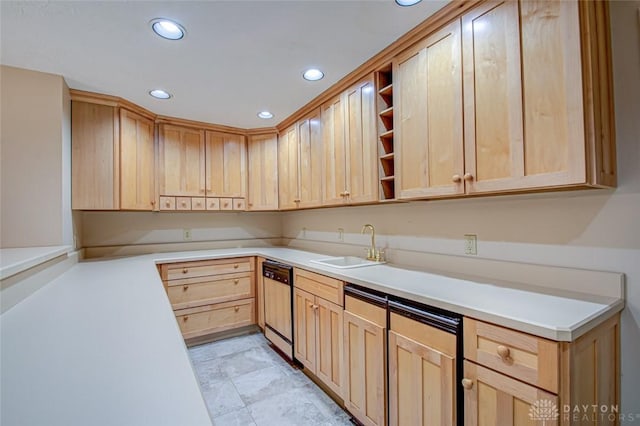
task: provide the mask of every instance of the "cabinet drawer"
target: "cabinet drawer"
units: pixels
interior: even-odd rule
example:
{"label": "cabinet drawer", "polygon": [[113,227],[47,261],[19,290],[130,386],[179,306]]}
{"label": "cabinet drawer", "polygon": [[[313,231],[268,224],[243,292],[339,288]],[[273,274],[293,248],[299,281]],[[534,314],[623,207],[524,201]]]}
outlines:
{"label": "cabinet drawer", "polygon": [[233,210],[233,199],[231,198],[220,198],[220,210]]}
{"label": "cabinet drawer", "polygon": [[176,197],[176,210],[191,210],[191,197]]}
{"label": "cabinet drawer", "polygon": [[558,394],[560,343],[513,330],[475,320],[465,317],[463,326],[464,332],[464,354],[465,358],[533,385]]}
{"label": "cabinet drawer", "polygon": [[294,286],[332,302],[340,306],[343,306],[343,282],[339,280],[311,272],[295,268],[294,271]]}
{"label": "cabinet drawer", "polygon": [[175,210],[176,206],[175,201],[175,197],[160,196],[160,200],[159,209],[162,210]]}
{"label": "cabinet drawer", "polygon": [[237,210],[244,211],[246,208],[245,199],[243,198],[237,198],[233,199],[233,210]]}
{"label": "cabinet drawer", "polygon": [[253,258],[232,258],[230,259],[225,259],[167,264],[163,265],[163,280],[170,280],[199,277],[224,274],[246,272],[253,271]]}
{"label": "cabinet drawer", "polygon": [[220,210],[220,200],[217,198],[207,198],[206,201],[206,210]]}
{"label": "cabinet drawer", "polygon": [[346,295],[344,299],[344,310],[359,317],[375,324],[382,328],[387,329],[387,311],[383,308],[353,297]]}
{"label": "cabinet drawer", "polygon": [[231,274],[215,276],[180,279],[169,281],[167,288],[168,296],[174,310],[187,308],[197,306],[253,297],[254,295],[254,289],[252,277],[251,273],[242,273],[240,274]]}
{"label": "cabinet drawer", "polygon": [[450,357],[456,357],[456,336],[452,334],[431,326],[392,312],[390,315],[390,330],[396,334],[401,335],[420,344],[431,348]]}
{"label": "cabinet drawer", "polygon": [[213,305],[209,305],[175,311],[176,318],[184,338],[186,339],[212,333],[231,329],[250,325],[255,323],[255,319],[254,298],[240,300],[222,303]]}
{"label": "cabinet drawer", "polygon": [[192,210],[205,210],[206,205],[205,202],[205,198],[203,197],[193,197],[191,200],[191,206]]}

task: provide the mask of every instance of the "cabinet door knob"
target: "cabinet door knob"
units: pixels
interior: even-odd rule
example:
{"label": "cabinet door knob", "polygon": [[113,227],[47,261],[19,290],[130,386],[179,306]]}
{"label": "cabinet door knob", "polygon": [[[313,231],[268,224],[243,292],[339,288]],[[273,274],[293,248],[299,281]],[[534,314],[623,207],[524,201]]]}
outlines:
{"label": "cabinet door knob", "polygon": [[239,283],[239,279],[234,279],[234,285],[237,285]]}
{"label": "cabinet door knob", "polygon": [[187,268],[183,268],[182,273],[184,274],[188,273],[188,269]]}
{"label": "cabinet door knob", "polygon": [[183,322],[187,322],[188,318],[188,316],[184,316],[183,318]]}
{"label": "cabinet door knob", "polygon": [[473,380],[467,378],[463,378],[461,382],[463,388],[468,390],[472,388],[473,386]]}
{"label": "cabinet door knob", "polygon": [[351,194],[350,193],[349,191],[345,191],[344,194],[345,197],[347,197]]}
{"label": "cabinet door knob", "polygon": [[155,205],[155,201],[151,201],[151,205],[154,206]]}
{"label": "cabinet door knob", "polygon": [[317,310],[319,306],[315,304],[313,304],[312,307],[314,310]]}
{"label": "cabinet door knob", "polygon": [[463,177],[464,180],[467,181],[472,181],[474,178],[472,174],[470,173],[465,173]]}
{"label": "cabinet door knob", "polygon": [[293,199],[294,203],[298,203],[302,200],[298,199],[294,199],[294,201]]}
{"label": "cabinet door knob", "polygon": [[507,347],[503,345],[498,345],[497,348],[497,352],[499,356],[503,359],[505,359],[509,358],[510,354],[510,349]]}
{"label": "cabinet door knob", "polygon": [[238,312],[239,310],[239,306],[235,306],[234,309],[235,312]]}
{"label": "cabinet door knob", "polygon": [[460,175],[456,174],[454,174],[452,178],[452,180],[454,183],[458,183],[462,181],[462,179]]}
{"label": "cabinet door knob", "polygon": [[183,291],[185,291],[185,293],[188,289],[188,285],[184,285],[183,287]]}

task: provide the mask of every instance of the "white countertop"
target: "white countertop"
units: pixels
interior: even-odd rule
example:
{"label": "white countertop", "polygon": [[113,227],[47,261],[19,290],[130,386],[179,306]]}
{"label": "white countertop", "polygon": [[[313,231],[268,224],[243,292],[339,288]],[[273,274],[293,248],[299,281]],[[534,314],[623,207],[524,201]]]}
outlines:
{"label": "white countertop", "polygon": [[344,270],[321,266],[309,261],[326,255],[275,247],[211,250],[156,254],[109,260],[95,260],[78,264],[39,291],[7,311],[0,317],[1,337],[1,371],[2,391],[0,424],[93,425],[211,425],[210,420],[188,357],[186,348],[156,268],[156,263],[229,257],[258,255],[389,293],[556,340],[571,341],[623,308],[623,299],[583,300],[476,282],[429,273],[401,269],[388,264]]}
{"label": "white countertop", "polygon": [[23,271],[65,254],[71,250],[71,246],[44,246],[42,247],[10,248],[0,249],[0,279],[4,279]]}

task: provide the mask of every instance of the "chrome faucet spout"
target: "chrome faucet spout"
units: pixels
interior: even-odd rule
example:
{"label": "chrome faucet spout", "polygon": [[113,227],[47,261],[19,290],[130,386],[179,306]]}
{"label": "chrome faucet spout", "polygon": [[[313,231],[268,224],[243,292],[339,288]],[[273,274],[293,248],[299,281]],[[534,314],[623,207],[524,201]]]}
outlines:
{"label": "chrome faucet spout", "polygon": [[371,229],[371,246],[367,253],[369,253],[367,257],[370,260],[375,258],[376,256],[375,235],[375,229],[373,225],[369,224],[365,224],[361,230],[361,234],[364,234],[367,229]]}

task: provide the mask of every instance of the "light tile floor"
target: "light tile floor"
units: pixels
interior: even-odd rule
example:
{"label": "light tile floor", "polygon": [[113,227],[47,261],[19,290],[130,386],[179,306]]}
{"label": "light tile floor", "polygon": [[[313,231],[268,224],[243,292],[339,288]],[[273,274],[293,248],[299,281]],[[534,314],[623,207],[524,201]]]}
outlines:
{"label": "light tile floor", "polygon": [[297,426],[315,425],[332,426],[352,425],[349,415],[298,369],[290,365],[272,349],[262,334],[257,333],[218,341],[190,348],[189,353],[200,383],[201,389],[214,424],[222,426],[284,426],[288,425]]}

